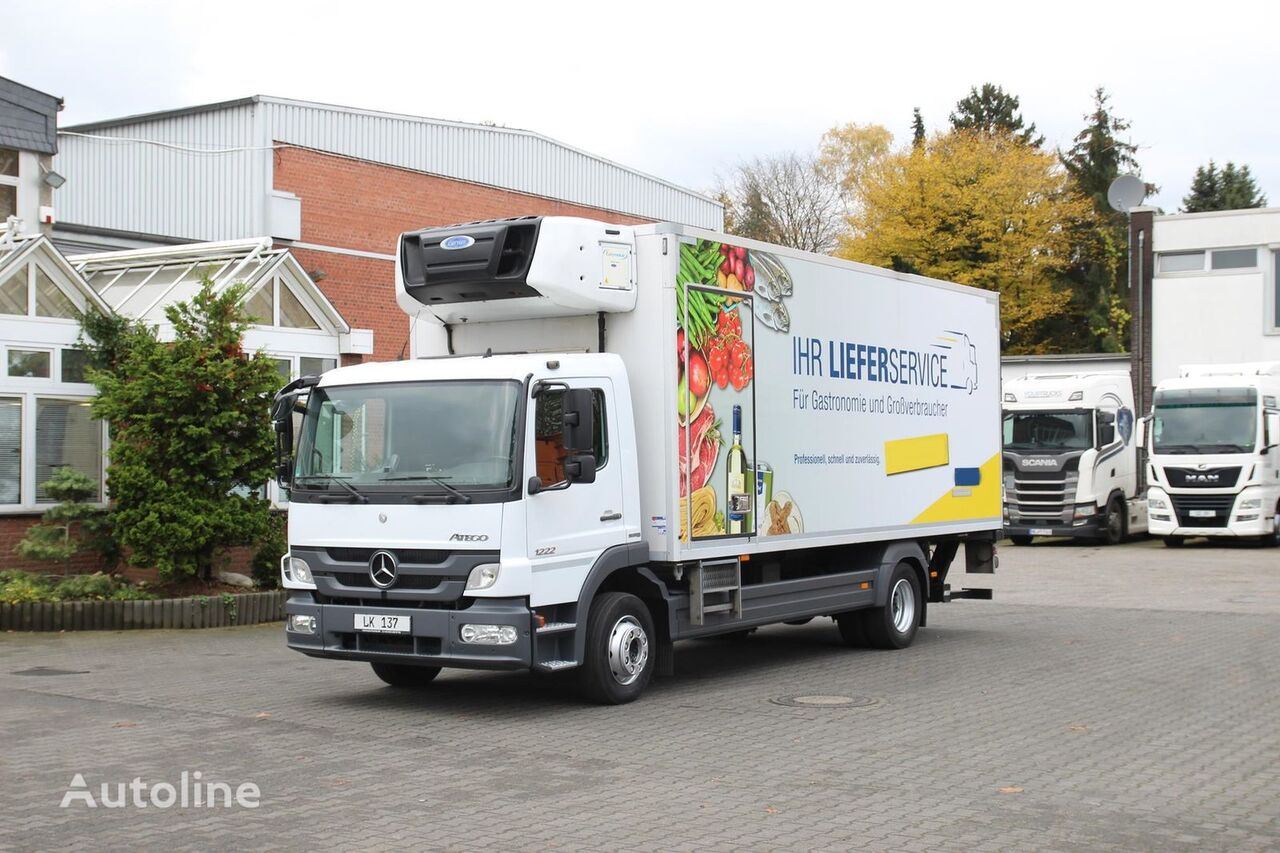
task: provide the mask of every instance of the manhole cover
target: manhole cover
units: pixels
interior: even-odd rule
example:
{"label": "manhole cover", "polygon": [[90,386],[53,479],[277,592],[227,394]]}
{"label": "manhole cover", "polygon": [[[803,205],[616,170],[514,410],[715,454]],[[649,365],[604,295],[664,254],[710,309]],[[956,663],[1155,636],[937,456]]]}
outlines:
{"label": "manhole cover", "polygon": [[58,676],[84,674],[88,674],[88,671],[71,671],[53,668],[43,667],[35,667],[29,669],[13,672],[12,675],[27,676]]}
{"label": "manhole cover", "polygon": [[770,701],[776,704],[791,707],[863,708],[878,704],[878,700],[872,697],[816,694],[776,697]]}

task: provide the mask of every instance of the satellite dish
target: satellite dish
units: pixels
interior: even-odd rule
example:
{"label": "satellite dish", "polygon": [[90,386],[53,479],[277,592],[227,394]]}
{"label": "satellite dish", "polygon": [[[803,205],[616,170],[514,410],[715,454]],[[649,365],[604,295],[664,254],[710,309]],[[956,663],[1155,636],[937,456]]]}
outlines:
{"label": "satellite dish", "polygon": [[1111,207],[1117,211],[1127,213],[1142,203],[1146,194],[1146,186],[1144,181],[1134,175],[1126,174],[1118,176],[1110,185],[1107,194],[1107,198]]}

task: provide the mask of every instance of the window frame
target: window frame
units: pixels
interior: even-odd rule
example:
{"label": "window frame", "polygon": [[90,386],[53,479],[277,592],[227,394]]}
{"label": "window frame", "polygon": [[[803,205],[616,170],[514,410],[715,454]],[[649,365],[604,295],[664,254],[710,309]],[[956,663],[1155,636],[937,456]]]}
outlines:
{"label": "window frame", "polygon": [[[608,393],[604,387],[589,385],[582,387],[593,392],[593,410],[596,415],[595,422],[596,431],[594,437],[599,440],[599,445],[603,452],[603,457],[595,454],[596,447],[591,448],[596,456],[596,471],[604,470],[608,464],[610,457],[608,403]],[[537,471],[538,461],[537,453],[539,408],[548,396],[554,394],[563,399],[563,394],[571,388],[557,386],[545,390],[536,398],[530,420],[530,428],[532,432],[531,451],[533,455],[532,470]],[[563,479],[554,483],[545,483],[546,486],[555,485]],[[562,467],[564,456],[558,464]]]}
{"label": "window frame", "polygon": [[[73,384],[42,380],[47,386],[39,390],[14,390],[10,388],[0,388],[0,398],[19,399],[21,407],[20,428],[19,503],[0,503],[0,516],[37,515],[56,505],[56,501],[37,501],[37,417],[40,399],[74,403],[91,402],[96,396],[92,393],[77,393]],[[93,506],[106,507],[108,500],[106,479],[109,445],[109,431],[105,423],[100,422],[99,460],[99,500],[90,502]]]}
{"label": "window frame", "polygon": [[[3,149],[15,153],[16,175],[7,175],[0,173],[0,185],[12,187],[14,191],[14,210],[13,215],[21,218],[25,193],[22,182],[23,168],[23,152],[19,149],[5,148]],[[5,219],[0,217],[0,226],[4,225]]]}

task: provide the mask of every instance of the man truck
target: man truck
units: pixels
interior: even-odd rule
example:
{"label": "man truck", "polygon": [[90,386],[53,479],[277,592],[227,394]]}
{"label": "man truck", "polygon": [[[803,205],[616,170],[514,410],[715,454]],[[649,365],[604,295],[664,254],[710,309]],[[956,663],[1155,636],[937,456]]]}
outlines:
{"label": "man truck", "polygon": [[397,250],[396,299],[414,323],[418,350],[410,361],[353,365],[294,381],[276,397],[281,482],[289,494],[288,551],[282,561],[289,647],[311,656],[367,662],[391,686],[424,685],[444,667],[576,671],[583,693],[601,703],[622,703],[638,697],[655,671],[671,670],[674,642],[830,615],[846,643],[898,650],[910,645],[930,606],[958,597],[990,598],[990,589],[951,589],[947,573],[962,546],[968,572],[992,572],[1000,515],[998,296],[994,293],[670,224],[623,226],[570,217],[528,217],[421,230],[402,235]]}
{"label": "man truck", "polygon": [[1186,538],[1253,539],[1267,545],[1280,545],[1280,387],[1280,362],[1188,366],[1181,367],[1179,377],[1160,382],[1155,389],[1146,438],[1150,452],[1149,491],[1150,529],[1170,547],[1182,545]]}
{"label": "man truck", "polygon": [[1028,375],[1003,384],[1004,428],[1003,496],[1005,533],[1015,545],[1029,545],[1036,536],[1088,538],[1114,545],[1147,529],[1147,505],[1139,443],[1136,436],[1131,380],[1127,372]]}

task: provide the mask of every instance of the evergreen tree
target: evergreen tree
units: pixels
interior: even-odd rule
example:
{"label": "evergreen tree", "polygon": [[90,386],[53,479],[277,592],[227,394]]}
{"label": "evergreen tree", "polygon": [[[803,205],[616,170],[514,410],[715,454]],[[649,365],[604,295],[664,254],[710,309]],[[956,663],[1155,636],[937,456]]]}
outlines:
{"label": "evergreen tree", "polygon": [[1183,212],[1190,213],[1210,211],[1258,208],[1266,205],[1266,197],[1259,190],[1248,166],[1244,164],[1238,168],[1230,160],[1220,171],[1212,159],[1207,166],[1197,167],[1189,193],[1182,200]]}
{"label": "evergreen tree", "polygon": [[912,136],[912,142],[913,148],[918,149],[922,147],[926,138],[926,131],[919,106],[913,109]]}
{"label": "evergreen tree", "polygon": [[1036,124],[1026,125],[1019,111],[1020,99],[1003,91],[1001,87],[985,82],[980,89],[972,86],[969,94],[957,102],[956,109],[949,117],[952,125],[956,130],[974,129],[990,134],[1007,133],[1034,147],[1040,147],[1044,141],[1044,136],[1035,136]]}

